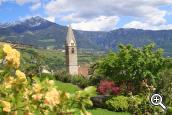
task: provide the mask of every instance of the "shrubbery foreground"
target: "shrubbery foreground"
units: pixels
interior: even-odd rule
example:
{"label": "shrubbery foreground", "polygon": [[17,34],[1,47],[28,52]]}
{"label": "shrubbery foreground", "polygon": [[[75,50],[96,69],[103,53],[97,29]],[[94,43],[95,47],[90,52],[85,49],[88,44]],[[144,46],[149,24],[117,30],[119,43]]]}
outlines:
{"label": "shrubbery foreground", "polygon": [[[94,84],[98,86],[96,91],[101,95],[109,96],[109,99],[105,100],[103,107],[110,110],[115,111],[123,112],[127,111],[135,115],[163,115],[168,114],[172,115],[171,108],[172,104],[171,95],[172,87],[171,89],[172,79],[171,69],[172,65],[172,58],[163,56],[163,49],[157,49],[154,44],[150,44],[142,47],[138,47],[136,48],[131,45],[119,45],[119,50],[116,52],[111,52],[103,58],[99,60],[94,64],[92,65],[90,73],[92,79]],[[150,105],[150,96],[155,93],[162,94],[164,103],[168,108],[167,112],[163,112],[161,108],[157,106]]]}
{"label": "shrubbery foreground", "polygon": [[0,75],[0,114],[11,114],[15,115],[19,114],[30,115],[38,114],[45,115],[51,114],[52,115],[60,114],[73,113],[77,111],[79,111],[84,115],[89,115],[92,113],[87,112],[85,108],[85,106],[89,106],[93,104],[90,100],[90,96],[94,95],[96,89],[93,87],[88,87],[81,91],[76,92],[73,94],[71,94],[58,90],[58,88],[55,84],[53,80],[50,80],[46,79],[41,81],[37,78],[33,78],[31,81],[22,71],[19,70],[20,62],[20,54],[17,50],[12,48],[10,45],[6,44],[3,46],[3,50],[2,69]]}

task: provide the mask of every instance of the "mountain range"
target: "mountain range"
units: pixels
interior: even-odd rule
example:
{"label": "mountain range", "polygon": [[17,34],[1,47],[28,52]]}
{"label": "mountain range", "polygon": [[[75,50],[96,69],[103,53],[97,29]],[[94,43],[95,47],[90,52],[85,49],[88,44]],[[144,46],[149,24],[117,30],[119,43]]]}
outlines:
{"label": "mountain range", "polygon": [[[137,47],[140,47],[146,44],[152,43],[156,44],[158,48],[162,48],[165,50],[165,54],[169,56],[172,56],[172,30],[147,30],[128,28],[129,29],[120,28],[122,29],[118,29],[110,31],[88,31],[74,30],[74,32],[78,46],[79,49],[85,49],[98,51],[107,51],[111,49],[113,50],[117,50],[119,44],[131,44]],[[31,45],[38,47],[63,49],[64,47],[65,40],[67,31],[67,26],[63,26],[49,21],[37,16],[23,21],[19,21],[15,23],[9,24],[11,23],[6,23],[4,24],[0,23],[0,40],[3,41],[13,42],[15,43]]]}

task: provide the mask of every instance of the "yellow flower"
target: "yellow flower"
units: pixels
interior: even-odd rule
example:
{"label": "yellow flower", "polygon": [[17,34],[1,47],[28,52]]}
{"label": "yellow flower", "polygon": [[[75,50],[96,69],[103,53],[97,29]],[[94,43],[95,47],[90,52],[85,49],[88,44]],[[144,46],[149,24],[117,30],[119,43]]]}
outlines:
{"label": "yellow flower", "polygon": [[13,51],[15,55],[16,58],[20,58],[20,52],[19,52],[15,49],[13,49]]}
{"label": "yellow flower", "polygon": [[24,73],[19,70],[16,70],[15,76],[16,74],[17,78],[17,81],[20,82],[25,82],[26,81],[26,77]]}
{"label": "yellow flower", "polygon": [[20,53],[15,49],[12,50],[13,58],[13,64],[15,68],[18,68],[20,64]]}
{"label": "yellow flower", "polygon": [[0,100],[0,104],[1,103],[3,107],[3,111],[6,112],[10,112],[11,110],[11,104],[9,102]]}
{"label": "yellow flower", "polygon": [[38,100],[42,99],[43,95],[44,94],[36,94],[32,96],[33,99],[38,101]]}
{"label": "yellow flower", "polygon": [[5,59],[6,61],[6,65],[10,67],[18,68],[20,64],[20,54],[16,49],[12,49],[10,45],[6,44],[5,44],[3,48],[3,50],[6,55]]}
{"label": "yellow flower", "polygon": [[70,94],[69,93],[65,93],[65,96],[67,99],[70,98]]}
{"label": "yellow flower", "polygon": [[31,91],[26,88],[24,88],[23,93],[24,91],[23,96],[23,97],[25,100],[29,100],[29,96],[31,92],[29,92]]}
{"label": "yellow flower", "polygon": [[5,88],[9,89],[13,86],[12,85],[8,83],[4,83]]}
{"label": "yellow flower", "polygon": [[3,48],[4,53],[8,54],[9,53],[13,50],[12,49],[10,45],[9,44],[5,44],[4,43]]}
{"label": "yellow flower", "polygon": [[33,90],[35,93],[39,93],[40,92],[42,88],[40,84],[36,83],[38,84],[34,84],[33,86]]}
{"label": "yellow flower", "polygon": [[49,115],[49,111],[47,110],[42,111],[44,112],[44,115]]}
{"label": "yellow flower", "polygon": [[54,106],[60,103],[60,92],[58,91],[54,88],[53,89],[46,93],[44,102],[49,105],[53,105]]}
{"label": "yellow flower", "polygon": [[14,77],[12,76],[7,76],[9,77],[5,77],[4,80],[4,81],[8,82],[12,82],[14,79]]}
{"label": "yellow flower", "polygon": [[25,77],[25,74],[19,70],[16,70],[16,76],[19,77]]}
{"label": "yellow flower", "polygon": [[52,80],[48,80],[48,84],[50,85],[54,85],[54,81]]}
{"label": "yellow flower", "polygon": [[5,88],[11,88],[14,81],[14,77],[10,76],[6,77],[4,79],[4,84]]}

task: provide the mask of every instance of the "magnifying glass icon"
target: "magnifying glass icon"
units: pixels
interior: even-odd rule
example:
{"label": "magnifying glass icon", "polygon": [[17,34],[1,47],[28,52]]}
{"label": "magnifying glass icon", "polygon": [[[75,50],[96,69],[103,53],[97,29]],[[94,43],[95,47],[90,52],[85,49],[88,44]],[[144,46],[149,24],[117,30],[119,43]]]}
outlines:
{"label": "magnifying glass icon", "polygon": [[160,107],[164,110],[167,110],[167,108],[162,102],[162,96],[158,94],[153,94],[150,99],[151,103],[156,106],[162,106]]}

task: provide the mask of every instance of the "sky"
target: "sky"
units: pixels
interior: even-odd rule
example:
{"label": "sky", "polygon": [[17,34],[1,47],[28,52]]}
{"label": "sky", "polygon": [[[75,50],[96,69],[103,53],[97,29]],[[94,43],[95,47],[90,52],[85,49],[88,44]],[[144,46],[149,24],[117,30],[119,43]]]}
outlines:
{"label": "sky", "polygon": [[168,29],[172,29],[172,0],[0,0],[0,22],[2,23],[9,22],[13,22],[19,20],[24,20],[35,16],[39,16],[52,22],[57,23],[61,25],[67,25],[71,24],[74,29],[92,31],[107,31],[120,28],[130,28],[156,30]]}

